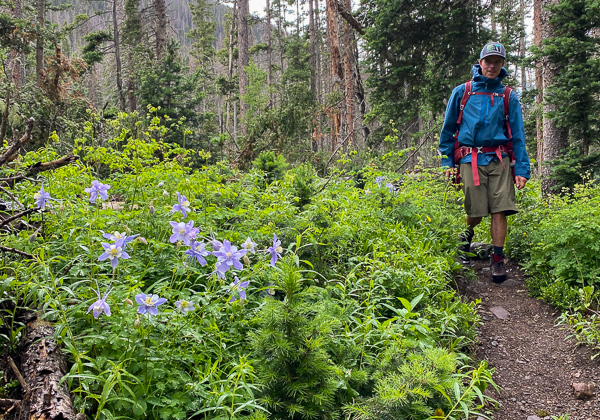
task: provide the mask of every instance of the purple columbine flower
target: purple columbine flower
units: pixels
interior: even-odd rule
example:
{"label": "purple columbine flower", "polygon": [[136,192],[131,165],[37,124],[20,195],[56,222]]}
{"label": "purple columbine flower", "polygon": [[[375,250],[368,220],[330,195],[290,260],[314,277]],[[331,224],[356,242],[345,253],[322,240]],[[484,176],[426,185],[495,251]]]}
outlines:
{"label": "purple columbine flower", "polygon": [[123,250],[125,243],[123,237],[112,244],[106,243],[101,243],[104,249],[104,253],[98,257],[98,261],[103,261],[110,258],[112,268],[114,269],[117,267],[119,259],[129,259],[130,257],[127,252]]}
{"label": "purple columbine flower", "polygon": [[[246,293],[244,289],[249,285],[249,281],[247,281],[241,282],[239,278],[236,275],[234,278],[235,282],[230,284],[232,294],[233,293],[238,290],[238,295],[240,300],[244,300],[247,298]],[[230,298],[229,302],[233,302],[237,300],[236,296],[234,295]]]}
{"label": "purple columbine flower", "polygon": [[160,298],[156,295],[147,294],[140,293],[135,296],[136,302],[140,305],[137,312],[140,314],[148,313],[150,315],[158,315],[158,310],[157,306],[164,304],[167,300],[166,298]]}
{"label": "purple columbine flower", "polygon": [[248,252],[255,253],[255,249],[257,245],[258,244],[254,242],[248,237],[245,242],[241,245],[242,249],[244,249]]}
{"label": "purple columbine flower", "polygon": [[178,202],[177,204],[173,205],[172,210],[174,212],[180,212],[182,213],[184,218],[187,217],[187,213],[190,212],[190,204],[186,197],[177,192]]}
{"label": "purple columbine flower", "polygon": [[93,316],[96,320],[102,313],[109,317],[111,316],[111,312],[110,307],[106,301],[106,299],[110,291],[110,289],[106,291],[106,293],[102,297],[99,291],[94,289],[94,292],[97,294],[98,300],[93,303],[89,308],[87,312],[93,311]]}
{"label": "purple columbine flower", "polygon": [[222,247],[218,251],[214,251],[212,254],[218,258],[216,265],[217,267],[217,271],[223,274],[227,272],[233,266],[235,269],[242,270],[243,266],[239,260],[248,252],[245,250],[238,250],[236,246],[231,245],[230,241],[225,240]]}
{"label": "purple columbine flower", "polygon": [[204,257],[210,255],[211,253],[205,249],[205,243],[201,242],[194,241],[188,250],[183,254],[190,256],[193,260],[194,258],[201,264],[199,265],[204,266],[208,263]]}
{"label": "purple columbine flower", "polygon": [[180,241],[184,241],[185,245],[190,245],[190,241],[194,239],[198,233],[199,229],[193,227],[194,221],[192,220],[187,223],[170,221],[170,223],[173,229],[172,231],[173,233],[170,238],[170,242],[173,243]]}
{"label": "purple columbine flower", "polygon": [[395,188],[393,184],[391,183],[387,183],[386,186],[391,193],[394,193],[395,192]]}
{"label": "purple columbine flower", "polygon": [[275,233],[274,232],[274,236],[273,245],[266,250],[271,254],[271,260],[270,262],[271,266],[275,266],[279,258],[281,258],[281,253],[283,252],[283,248],[281,246],[281,241],[277,239],[277,237]]}
{"label": "purple columbine flower", "polygon": [[380,189],[382,183],[384,179],[384,176],[379,176],[377,177],[376,177],[375,181],[377,184]]}
{"label": "purple columbine flower", "polygon": [[139,236],[139,234],[128,236],[127,237],[126,232],[121,233],[117,231],[115,231],[111,234],[112,233],[104,233],[103,231],[103,237],[109,240],[116,241],[120,239],[124,239],[124,245],[126,245],[132,241],[137,237]]}
{"label": "purple columbine flower", "polygon": [[183,300],[179,300],[175,302],[175,306],[185,315],[189,312],[195,310],[194,303],[189,301]]}
{"label": "purple columbine flower", "polygon": [[111,188],[110,185],[101,183],[97,180],[93,180],[91,187],[84,190],[85,192],[89,193],[89,201],[94,204],[99,195],[101,199],[106,200],[108,199],[107,190]]}
{"label": "purple columbine flower", "polygon": [[213,248],[213,251],[217,251],[220,250],[223,245],[223,242],[217,240],[213,237],[212,239],[211,237],[210,243]]}
{"label": "purple columbine flower", "polygon": [[39,191],[40,192],[35,193],[34,196],[35,204],[38,209],[44,210],[46,205],[51,206],[49,203],[50,200],[53,200],[48,192],[45,191],[43,185],[42,185]]}

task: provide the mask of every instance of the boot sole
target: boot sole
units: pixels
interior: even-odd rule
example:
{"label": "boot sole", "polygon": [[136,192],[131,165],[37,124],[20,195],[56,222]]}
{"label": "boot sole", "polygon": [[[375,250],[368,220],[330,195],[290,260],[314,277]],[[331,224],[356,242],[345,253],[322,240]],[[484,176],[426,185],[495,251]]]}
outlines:
{"label": "boot sole", "polygon": [[502,283],[507,280],[507,276],[506,274],[504,275],[495,275],[497,276],[492,275],[492,281],[495,283]]}

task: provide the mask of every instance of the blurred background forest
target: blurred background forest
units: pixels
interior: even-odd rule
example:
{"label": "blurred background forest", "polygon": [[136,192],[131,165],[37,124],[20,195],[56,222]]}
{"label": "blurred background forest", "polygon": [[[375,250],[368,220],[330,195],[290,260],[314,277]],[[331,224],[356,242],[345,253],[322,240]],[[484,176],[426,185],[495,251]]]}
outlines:
{"label": "blurred background forest", "polygon": [[543,191],[574,185],[588,172],[597,177],[599,161],[600,75],[600,7],[597,0],[413,0],[375,0],[356,2],[349,0],[265,0],[261,13],[250,13],[248,0],[213,2],[209,0],[134,0],[108,1],[17,0],[3,2],[0,23],[2,58],[0,85],[0,141],[18,138],[30,116],[36,120],[32,150],[53,139],[66,153],[82,138],[102,147],[105,127],[120,113],[127,113],[132,130],[143,130],[156,117],[173,129],[161,139],[204,152],[196,157],[196,165],[224,160],[243,169],[263,151],[274,151],[292,163],[311,162],[322,175],[345,153],[356,168],[366,166],[374,156],[383,157],[387,169],[404,170],[438,165],[435,149],[446,104],[453,87],[468,80],[482,45],[491,40],[501,41],[507,48],[508,84],[520,95],[524,110],[530,155],[535,161],[535,172],[544,174]]}

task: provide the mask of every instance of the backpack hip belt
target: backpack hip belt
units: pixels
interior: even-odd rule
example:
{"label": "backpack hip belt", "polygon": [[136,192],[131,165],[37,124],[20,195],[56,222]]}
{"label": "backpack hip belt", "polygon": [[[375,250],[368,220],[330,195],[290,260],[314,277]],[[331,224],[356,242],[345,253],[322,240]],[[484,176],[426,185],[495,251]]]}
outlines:
{"label": "backpack hip belt", "polygon": [[475,187],[480,185],[477,164],[477,153],[490,153],[494,152],[504,167],[502,156],[502,152],[506,153],[509,157],[511,162],[513,182],[515,182],[515,176],[514,167],[515,157],[512,146],[512,135],[509,118],[509,102],[512,89],[505,85],[502,95],[496,92],[472,92],[472,81],[465,82],[465,90],[461,102],[459,116],[456,123],[460,128],[462,121],[463,111],[471,95],[490,95],[492,107],[494,103],[494,97],[502,97],[506,126],[509,142],[499,146],[485,147],[473,147],[459,146],[458,139],[459,129],[455,134],[454,157],[454,161],[458,171],[457,175],[456,182],[460,182],[460,166],[458,164],[462,158],[470,154],[474,183]]}
{"label": "backpack hip belt", "polygon": [[488,147],[465,147],[467,146],[460,147],[454,150],[454,161],[459,162],[465,156],[471,155],[471,163],[474,185],[479,186],[480,185],[477,161],[477,155],[480,153],[495,153],[497,158],[499,159],[502,164],[504,169],[506,170],[502,157],[503,152],[507,154],[513,163],[514,157],[512,147],[512,143],[508,143],[507,145],[503,145]]}

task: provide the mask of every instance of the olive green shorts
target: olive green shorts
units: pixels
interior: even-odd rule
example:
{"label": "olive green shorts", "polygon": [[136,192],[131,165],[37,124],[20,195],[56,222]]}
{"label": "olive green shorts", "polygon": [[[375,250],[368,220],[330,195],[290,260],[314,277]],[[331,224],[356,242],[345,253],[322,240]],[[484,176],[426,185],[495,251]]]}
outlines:
{"label": "olive green shorts", "polygon": [[503,158],[504,167],[498,159],[494,159],[489,165],[484,166],[478,165],[480,185],[474,186],[471,163],[464,163],[460,165],[460,174],[463,185],[462,187],[465,198],[464,206],[466,214],[471,217],[484,217],[490,214],[504,212],[506,216],[518,213],[513,180],[509,157]]}

